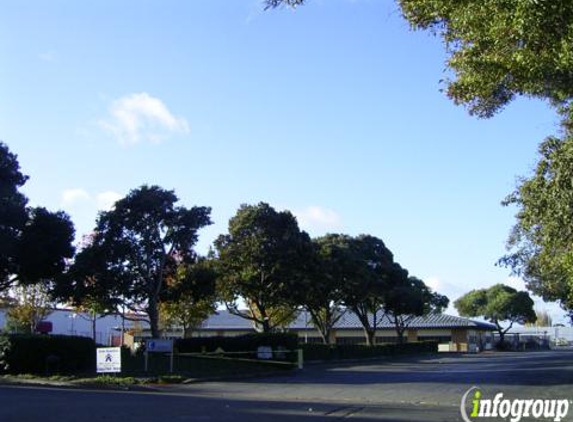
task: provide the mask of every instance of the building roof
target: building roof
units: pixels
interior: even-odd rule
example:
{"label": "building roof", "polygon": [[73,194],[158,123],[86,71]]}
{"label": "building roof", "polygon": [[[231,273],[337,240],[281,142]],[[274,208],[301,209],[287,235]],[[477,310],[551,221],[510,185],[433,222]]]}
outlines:
{"label": "building roof", "polygon": [[[415,318],[409,323],[409,328],[418,329],[469,328],[487,330],[496,330],[495,325],[488,323],[450,315],[442,314],[433,314]],[[220,310],[203,322],[200,329],[205,330],[253,330],[253,322],[230,313],[226,310]],[[347,311],[337,322],[334,327],[336,329],[362,329],[362,326],[358,318],[353,312]],[[296,320],[289,324],[288,329],[293,330],[297,330],[314,329],[311,319],[307,312],[300,312]],[[383,312],[377,313],[378,329],[394,329],[394,325],[384,316]]]}

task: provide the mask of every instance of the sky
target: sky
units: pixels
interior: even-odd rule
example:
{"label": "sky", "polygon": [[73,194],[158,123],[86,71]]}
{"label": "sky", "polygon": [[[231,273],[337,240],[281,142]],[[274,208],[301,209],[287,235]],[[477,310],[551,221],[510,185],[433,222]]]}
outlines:
{"label": "sky", "polygon": [[[182,206],[211,206],[214,224],[202,231],[197,249],[205,253],[217,235],[226,232],[228,221],[240,205],[262,202],[294,212],[301,227],[315,237],[326,233],[371,234],[382,239],[402,266],[453,301],[468,290],[504,282],[522,290],[523,282],[494,264],[505,252],[505,244],[516,210],[499,204],[516,187],[517,177],[530,174],[536,162],[538,143],[559,130],[555,112],[543,101],[520,98],[488,121],[473,117],[442,94],[440,80],[446,77],[446,51],[440,39],[427,32],[413,32],[392,0],[310,0],[305,7],[265,11],[260,0],[223,0],[163,1],[139,0],[87,2],[39,1],[3,2],[0,23],[0,137],[19,158],[23,172],[31,177],[23,190],[33,204],[66,211],[72,216],[79,238],[93,229],[98,210],[108,210],[116,200],[145,183],[175,190]],[[556,322],[565,321],[558,306],[536,299],[536,308],[550,312]]]}

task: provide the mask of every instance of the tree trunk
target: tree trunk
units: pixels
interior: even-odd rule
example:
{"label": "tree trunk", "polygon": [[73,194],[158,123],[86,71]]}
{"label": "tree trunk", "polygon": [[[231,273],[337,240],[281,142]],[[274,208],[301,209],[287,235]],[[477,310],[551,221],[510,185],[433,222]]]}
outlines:
{"label": "tree trunk", "polygon": [[498,330],[499,336],[499,344],[503,346],[504,342],[505,342],[504,338],[505,336],[505,332],[501,329]]}
{"label": "tree trunk", "polygon": [[266,317],[264,317],[261,324],[263,334],[264,333],[269,333],[271,330],[269,319]]}
{"label": "tree trunk", "polygon": [[376,335],[376,330],[364,328],[364,331],[366,339],[366,344],[369,346],[373,346],[376,344],[375,333]]}
{"label": "tree trunk", "polygon": [[147,311],[149,317],[151,334],[152,338],[156,339],[161,337],[161,333],[159,327],[159,322],[158,305],[156,299],[149,300]]}
{"label": "tree trunk", "polygon": [[331,329],[321,329],[323,330],[319,330],[319,332],[323,341],[323,344],[328,345],[332,344],[331,343],[330,334]]}
{"label": "tree trunk", "polygon": [[92,337],[95,343],[97,343],[96,328],[97,315],[94,311],[92,314],[91,326],[92,324]]}

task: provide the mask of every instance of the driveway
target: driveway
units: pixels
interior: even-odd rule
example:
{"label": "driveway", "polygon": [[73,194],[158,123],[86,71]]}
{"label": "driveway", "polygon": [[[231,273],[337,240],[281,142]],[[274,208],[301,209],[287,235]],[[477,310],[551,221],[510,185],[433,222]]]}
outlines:
{"label": "driveway", "polygon": [[[214,382],[162,387],[160,393],[115,392],[14,387],[0,387],[0,422],[25,422],[29,421],[64,422],[120,421],[124,422],[179,421],[237,421],[276,422],[288,421],[309,422],[341,420],[364,421],[460,421],[459,405],[463,393],[472,386],[479,386],[485,397],[502,391],[506,397],[525,398],[573,398],[573,351],[553,352],[509,353],[421,358],[342,365],[312,365],[297,373],[261,379],[227,382]],[[566,420],[572,420],[573,409]]]}

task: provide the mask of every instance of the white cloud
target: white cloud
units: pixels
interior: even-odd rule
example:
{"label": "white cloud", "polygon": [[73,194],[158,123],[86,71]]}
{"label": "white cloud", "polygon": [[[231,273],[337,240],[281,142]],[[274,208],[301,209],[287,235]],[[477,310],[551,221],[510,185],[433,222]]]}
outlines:
{"label": "white cloud", "polygon": [[122,195],[116,192],[112,191],[106,191],[100,193],[96,195],[96,201],[98,208],[105,211],[109,210],[113,207],[115,203],[123,197]]}
{"label": "white cloud", "polygon": [[122,145],[133,145],[146,141],[157,143],[174,134],[185,134],[189,132],[189,124],[184,118],[173,115],[162,100],[143,92],[128,95],[113,101],[109,108],[109,116],[99,122],[101,127],[110,132]]}
{"label": "white cloud", "polygon": [[319,231],[340,229],[342,226],[342,219],[336,212],[330,209],[318,206],[310,206],[303,210],[295,211],[294,213],[301,227],[305,229],[314,230],[321,230]]}
{"label": "white cloud", "polygon": [[62,192],[62,199],[61,203],[62,207],[76,207],[81,204],[85,207],[99,210],[110,210],[117,201],[123,197],[122,195],[114,191],[105,191],[92,195],[85,190],[80,188],[70,188],[72,189],[67,189]]}
{"label": "white cloud", "polygon": [[82,202],[90,201],[91,199],[90,195],[83,189],[79,188],[70,188],[72,189],[67,189],[62,192],[62,199],[61,203],[64,207],[73,205]]}

